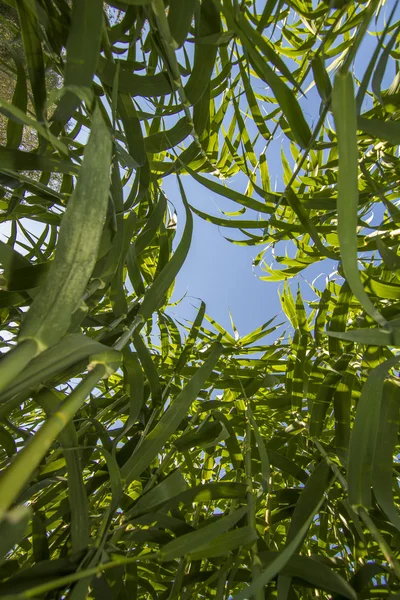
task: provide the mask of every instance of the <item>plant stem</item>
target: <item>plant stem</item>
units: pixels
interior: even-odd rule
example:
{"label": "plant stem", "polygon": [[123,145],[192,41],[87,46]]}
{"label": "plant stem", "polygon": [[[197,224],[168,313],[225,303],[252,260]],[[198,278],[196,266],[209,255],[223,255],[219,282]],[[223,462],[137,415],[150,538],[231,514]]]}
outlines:
{"label": "plant stem", "polygon": [[114,345],[114,349],[119,351],[123,349],[129,341],[134,332],[138,329],[140,330],[144,324],[144,319],[142,315],[140,315],[135,317],[131,327],[124,332]]}
{"label": "plant stem", "polygon": [[[251,460],[251,424],[249,412],[250,408],[251,407],[247,406],[246,415],[246,431],[244,443],[245,463],[245,474],[247,490],[247,519],[248,525],[252,527],[256,532],[256,502],[253,487]],[[257,541],[251,546],[252,564],[252,581],[255,581],[261,575],[261,563],[258,554]],[[254,600],[264,600],[264,592],[262,588],[255,593]],[[247,405],[249,402],[247,399]]]}
{"label": "plant stem", "polygon": [[0,392],[2,392],[18,375],[38,353],[39,347],[38,343],[32,339],[26,339],[9,351],[1,358],[0,365]]}
{"label": "plant stem", "polygon": [[79,409],[89,394],[106,372],[106,364],[97,364],[93,369],[79,384],[66,400],[46,421],[21,451],[17,454],[15,459],[2,475],[0,479],[0,520],[11,506],[57,437]]}

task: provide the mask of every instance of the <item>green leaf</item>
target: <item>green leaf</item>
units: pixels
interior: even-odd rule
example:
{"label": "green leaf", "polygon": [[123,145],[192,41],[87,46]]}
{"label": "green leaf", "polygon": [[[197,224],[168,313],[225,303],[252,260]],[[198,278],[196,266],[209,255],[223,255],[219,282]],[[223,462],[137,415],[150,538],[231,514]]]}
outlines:
{"label": "green leaf", "polygon": [[157,485],[148,492],[140,497],[130,513],[132,516],[136,516],[148,513],[158,509],[168,501],[185,491],[188,487],[188,486],[179,468],[170,474]]}
{"label": "green leaf", "polygon": [[221,195],[231,200],[232,200],[245,207],[251,209],[264,213],[271,214],[271,209],[262,203],[232,189],[200,175],[192,170],[186,165],[186,169],[191,176],[197,181],[213,192]]}
{"label": "green leaf", "polygon": [[259,538],[253,527],[249,526],[245,526],[223,534],[215,538],[212,543],[208,543],[195,550],[189,552],[190,559],[195,560],[199,560],[203,558],[211,558],[221,556],[226,556],[227,553],[242,547],[251,546]]}
{"label": "green leaf", "polygon": [[306,534],[311,523],[322,502],[321,500],[316,506],[314,502],[311,506],[311,510],[306,520],[293,538],[286,546],[284,550],[278,554],[276,558],[264,569],[260,575],[253,580],[250,586],[246,586],[243,590],[234,596],[232,600],[245,600],[264,588],[264,586],[280,572],[281,572],[297,549]]}
{"label": "green leaf", "polygon": [[232,228],[243,229],[263,229],[269,226],[269,221],[263,220],[240,220],[224,219],[207,214],[191,206],[191,210],[197,215],[207,221],[219,226]]}
{"label": "green leaf", "polygon": [[206,307],[204,302],[201,302],[200,307],[194,320],[192,326],[186,339],[185,344],[175,366],[175,372],[179,374],[188,361],[194,347],[197,338],[199,334],[200,328],[203,321]]}
{"label": "green leaf", "polygon": [[342,379],[337,386],[333,397],[335,420],[335,435],[336,449],[337,453],[341,459],[342,464],[346,464],[350,438],[351,426],[351,409],[352,395],[355,379],[354,373],[348,370],[344,375]]}
{"label": "green leaf", "polygon": [[212,524],[203,524],[202,527],[193,532],[188,533],[170,542],[161,548],[160,553],[161,560],[168,561],[188,554],[193,555],[199,554],[204,547],[208,547],[220,534],[225,532],[234,526],[246,514],[247,508],[243,507],[226,516],[214,518]]}
{"label": "green leaf", "polygon": [[183,452],[191,448],[200,448],[208,445],[212,442],[218,440],[222,430],[222,424],[217,421],[209,421],[195,430],[182,435],[173,442],[175,447],[181,452]]}
{"label": "green leaf", "polygon": [[357,125],[358,129],[367,134],[373,138],[377,138],[386,141],[391,145],[400,145],[400,124],[398,121],[394,121],[370,118],[367,118],[360,116],[357,121]]}
{"label": "green leaf", "polygon": [[167,508],[173,508],[180,502],[185,505],[189,505],[195,502],[201,503],[208,502],[219,499],[233,499],[237,500],[246,498],[246,485],[241,483],[220,481],[220,482],[202,484],[189,489],[175,497],[164,506]]}
{"label": "green leaf", "polygon": [[122,3],[127,5],[130,6],[145,6],[151,4],[151,1],[153,0],[123,0],[123,2]]}
{"label": "green leaf", "polygon": [[45,67],[40,34],[40,26],[36,17],[35,11],[32,11],[29,6],[29,0],[22,0],[17,3],[17,7],[28,70],[32,89],[37,121],[42,121],[44,116],[46,97]]}
{"label": "green leaf", "polygon": [[45,383],[60,373],[62,374],[72,365],[85,361],[85,366],[88,364],[90,356],[108,349],[106,346],[88,337],[81,334],[71,334],[50,349],[44,352],[34,359],[14,383],[7,388],[0,396],[0,403],[5,403],[18,394],[35,389],[36,385]]}
{"label": "green leaf", "polygon": [[121,470],[121,474],[126,483],[128,484],[138,477],[154,458],[177,428],[199,392],[207,380],[217,363],[223,348],[219,345],[215,345],[207,361],[198,370],[160,419],[154,429],[146,436],[138,450],[130,457]]}
{"label": "green leaf", "polygon": [[[74,0],[72,4],[71,21],[66,49],[67,53],[66,59],[64,87],[74,86],[86,88],[91,87],[99,56],[103,22],[103,2],[99,0]],[[53,116],[54,120],[67,121],[79,104],[79,98],[71,92],[67,92],[62,98]]]}
{"label": "green leaf", "polygon": [[281,109],[289,124],[296,141],[301,147],[306,148],[311,140],[311,132],[298,102],[293,92],[289,88],[272,69],[267,62],[259,55],[254,46],[240,27],[232,25],[237,31],[248,54],[250,63],[259,77],[271,88]]}
{"label": "green leaf", "polygon": [[366,329],[355,329],[344,332],[326,331],[327,335],[331,337],[343,340],[356,342],[361,344],[381,346],[393,345],[395,346],[399,345],[400,341],[397,339],[398,335],[397,331],[395,330],[391,333],[383,329],[377,328]]}
{"label": "green leaf", "polygon": [[393,458],[397,441],[399,426],[399,386],[392,381],[389,381],[384,384],[383,388],[381,408],[379,422],[379,427],[373,465],[372,482],[375,497],[381,508],[394,526],[400,531],[400,516],[398,510],[395,506],[393,488],[394,479],[393,474]]}
{"label": "green leaf", "polygon": [[15,459],[2,474],[0,481],[0,518],[2,519],[21,492],[42,460],[54,441],[83,404],[90,393],[96,385],[107,373],[107,366],[103,364],[96,364],[86,377],[78,384],[65,401],[30,438],[28,443],[17,455]]}
{"label": "green leaf", "polygon": [[55,344],[68,330],[72,314],[78,307],[94,266],[99,245],[108,202],[109,188],[109,177],[111,162],[111,140],[109,132],[103,120],[100,109],[96,106],[94,111],[91,134],[85,151],[79,179],[62,220],[56,254],[45,282],[36,296],[23,322],[20,334],[20,340],[33,338],[39,341],[43,349]]}
{"label": "green leaf", "polygon": [[[133,342],[144,371],[149,383],[153,401],[156,406],[161,402],[162,396],[162,389],[157,369],[153,361],[152,355],[139,334],[135,332],[133,335]],[[137,365],[135,369],[139,369]]]}
{"label": "green leaf", "polygon": [[275,467],[283,471],[288,473],[294,477],[301,482],[306,483],[308,479],[307,473],[294,461],[285,456],[284,455],[269,449],[267,445],[269,459],[271,464]]}
{"label": "green leaf", "polygon": [[388,59],[391,51],[395,45],[398,35],[400,31],[400,26],[397,27],[389,41],[383,51],[376,67],[372,80],[372,89],[377,99],[382,103],[381,87],[387,66]]}
{"label": "green leaf", "polygon": [[144,141],[144,145],[146,152],[155,154],[175,147],[186,139],[192,133],[192,125],[186,118],[182,118],[170,129],[161,131],[148,136]]}
{"label": "green leaf", "polygon": [[194,12],[198,4],[197,0],[170,0],[168,15],[168,21],[171,34],[178,48],[182,46],[186,40],[191,24]]}
{"label": "green leaf", "polygon": [[371,506],[371,496],[372,474],[378,437],[382,398],[384,382],[390,370],[399,361],[398,357],[392,357],[371,371],[363,388],[358,404],[350,442],[347,473],[349,502],[354,509],[362,507],[368,510]]}
{"label": "green leaf", "polygon": [[[11,49],[11,53],[17,69],[17,78],[12,100],[13,106],[24,114],[26,113],[28,101],[27,87],[24,67],[20,56]],[[23,127],[22,123],[9,119],[7,126],[7,146],[18,148],[22,141]]]}
{"label": "green leaf", "polygon": [[261,473],[262,477],[261,482],[261,489],[266,493],[269,487],[270,475],[270,463],[268,453],[261,434],[258,425],[249,406],[248,408],[249,413],[249,417],[253,430],[255,439],[260,459],[261,467]]}
{"label": "green leaf", "polygon": [[124,386],[128,391],[130,398],[130,408],[128,420],[124,428],[124,432],[128,431],[136,421],[142,409],[144,400],[144,379],[142,369],[140,363],[136,354],[130,351],[129,347],[125,347],[123,351]]}
{"label": "green leaf", "polygon": [[400,270],[400,257],[392,250],[380,239],[378,237],[377,242],[377,246],[380,254],[385,263],[388,268],[394,271]]}
{"label": "green leaf", "polygon": [[357,243],[358,207],[358,152],[356,131],[357,127],[356,108],[352,75],[348,72],[337,72],[334,83],[332,104],[337,133],[339,153],[338,198],[337,208],[338,212],[338,231],[343,268],[348,284],[368,314],[382,326],[386,326],[386,321],[372,303],[363,287],[358,269]]}
{"label": "green leaf", "polygon": [[[68,483],[68,496],[71,513],[71,536],[72,548],[74,552],[78,552],[88,546],[90,534],[90,527],[88,507],[88,501],[84,485],[78,439],[74,424],[71,421],[60,434],[59,437],[63,450],[67,467]],[[35,400],[45,411],[48,416],[50,416],[59,403],[64,400],[64,396],[57,391],[44,388],[35,396]]]}
{"label": "green leaf", "polygon": [[9,171],[23,171],[28,170],[74,174],[75,176],[78,172],[78,168],[76,164],[62,160],[54,155],[42,155],[11,148],[0,147],[0,158],[1,162],[0,171],[6,173]]}
{"label": "green leaf", "polygon": [[347,368],[352,357],[350,354],[343,354],[332,366],[330,370],[325,377],[318,390],[315,400],[313,400],[310,421],[310,436],[320,438],[323,431],[325,418],[338,385],[347,369]]}
{"label": "green leaf", "polygon": [[[356,600],[357,596],[355,591],[350,584],[331,568],[330,568],[318,559],[319,555],[309,557],[298,555],[293,555],[281,572],[282,575],[296,578],[296,580],[304,581],[311,585],[313,588],[320,589],[332,594],[338,594],[342,597]],[[267,565],[274,561],[277,557],[277,552],[261,552],[259,556],[263,563]]]}
{"label": "green leaf", "polygon": [[14,269],[13,265],[6,269],[3,275],[6,282],[7,291],[19,291],[30,290],[33,288],[39,287],[44,281],[51,265],[51,261],[47,262],[32,264],[19,268],[16,264]]}
{"label": "green leaf", "polygon": [[138,313],[145,321],[157,310],[161,307],[167,292],[174,281],[176,276],[183,264],[189,251],[192,237],[193,223],[193,218],[191,214],[181,182],[178,177],[178,182],[180,189],[182,198],[186,213],[186,222],[183,234],[179,244],[172,257],[146,293]]}
{"label": "green leaf", "polygon": [[303,531],[305,523],[309,522],[309,515],[316,503],[318,503],[318,510],[324,500],[324,496],[332,478],[332,473],[329,465],[325,462],[320,462],[313,470],[307,481],[305,486],[300,495],[291,518],[289,529],[287,535],[287,543],[291,542],[297,538],[298,544],[297,551],[302,544],[303,538],[299,537],[299,532]]}
{"label": "green leaf", "polygon": [[269,140],[271,138],[271,134],[267,126],[263,117],[256,98],[251,86],[250,78],[248,77],[244,68],[242,62],[239,63],[241,77],[242,79],[245,92],[250,111],[255,124],[258,130],[265,140]]}
{"label": "green leaf", "polygon": [[37,511],[33,513],[32,524],[32,540],[33,554],[36,564],[49,559],[49,550],[46,526],[44,520],[44,516]]}
{"label": "green leaf", "polygon": [[31,517],[32,511],[30,507],[17,507],[6,513],[0,522],[0,559],[4,558],[7,554],[23,537],[27,530],[29,521]]}
{"label": "green leaf", "polygon": [[305,230],[311,237],[316,247],[321,255],[333,259],[337,259],[337,255],[332,251],[324,246],[321,241],[315,226],[309,217],[305,208],[303,208],[292,188],[288,188],[285,193],[285,196],[289,205],[295,213]]}
{"label": "green leaf", "polygon": [[[134,97],[138,96],[147,97],[153,97],[164,96],[173,92],[169,77],[166,72],[161,72],[154,75],[145,75],[145,76],[133,74],[127,69],[120,69],[118,86],[121,93],[125,93]],[[105,84],[112,87],[114,80],[116,68],[114,63],[99,55],[97,70],[97,74],[100,80]]]}
{"label": "green leaf", "polygon": [[9,457],[11,457],[15,454],[17,450],[15,442],[13,436],[2,426],[0,426],[0,444],[4,449]]}
{"label": "green leaf", "polygon": [[[218,48],[215,44],[203,44],[195,43],[194,61],[192,71],[188,80],[184,88],[187,100],[193,105],[199,101],[207,89],[213,71]],[[219,12],[214,4],[213,0],[202,0],[200,7],[199,23],[196,32],[196,37],[202,38],[214,34],[218,34],[221,30],[221,22]]]}
{"label": "green leaf", "polygon": [[341,354],[343,350],[342,345],[335,340],[341,337],[341,332],[345,332],[351,301],[353,297],[351,290],[347,281],[344,281],[340,289],[331,317],[328,331],[326,332],[329,336],[328,344],[330,353],[332,356]]}
{"label": "green leaf", "polygon": [[324,62],[319,54],[312,59],[311,64],[312,69],[315,83],[319,94],[322,100],[326,103],[330,101],[332,90],[332,86],[327,72],[325,68]]}
{"label": "green leaf", "polygon": [[147,161],[147,159],[143,134],[135,106],[130,95],[126,93],[119,93],[118,100],[118,111],[124,127],[127,147],[130,155],[134,161],[135,166],[143,166]]}

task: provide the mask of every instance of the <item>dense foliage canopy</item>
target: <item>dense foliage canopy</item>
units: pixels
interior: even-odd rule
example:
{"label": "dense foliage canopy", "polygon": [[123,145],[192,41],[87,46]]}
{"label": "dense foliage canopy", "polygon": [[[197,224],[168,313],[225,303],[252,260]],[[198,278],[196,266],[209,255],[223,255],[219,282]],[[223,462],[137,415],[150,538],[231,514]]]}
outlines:
{"label": "dense foliage canopy", "polygon": [[[109,0],[4,0],[0,5],[1,48],[0,153],[1,290],[0,437],[0,597],[91,599],[204,599],[400,598],[399,437],[400,254],[399,162],[400,124],[400,16],[396,0]],[[201,301],[193,323],[172,316],[171,307],[174,282],[187,256],[193,233],[193,213],[226,231],[232,244],[260,247],[253,266],[264,280],[281,281],[282,314],[242,337],[215,322]],[[185,195],[188,180],[231,207],[219,213]],[[312,300],[297,283],[308,267],[326,263],[332,276],[309,285]],[[180,195],[178,216],[165,188],[171,179]],[[269,172],[271,152],[281,157],[280,173]]]}

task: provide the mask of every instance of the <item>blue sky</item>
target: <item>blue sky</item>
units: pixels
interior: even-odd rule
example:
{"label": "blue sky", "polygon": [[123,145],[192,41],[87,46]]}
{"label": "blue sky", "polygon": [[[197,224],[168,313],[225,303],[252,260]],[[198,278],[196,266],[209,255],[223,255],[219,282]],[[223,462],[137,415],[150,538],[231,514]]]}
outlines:
{"label": "blue sky", "polygon": [[[253,271],[252,262],[263,246],[247,247],[234,245],[222,236],[235,237],[230,229],[220,228],[194,215],[194,230],[192,242],[188,257],[176,280],[172,301],[176,301],[186,294],[184,300],[177,306],[169,310],[177,316],[192,319],[196,311],[194,307],[199,305],[198,297],[206,303],[206,312],[230,332],[229,309],[241,337],[245,335],[274,316],[281,313],[281,307],[278,295],[278,289],[283,283],[261,281]],[[225,201],[188,177],[183,177],[183,182],[189,202],[209,213],[217,214],[216,206],[227,208]],[[184,217],[183,207],[175,181],[170,177],[163,186],[169,200],[173,202],[178,212],[178,238],[183,227]],[[327,275],[335,264],[330,261],[325,261],[307,269],[307,280],[311,282],[325,270]],[[302,288],[310,299],[314,295],[307,292],[308,286],[302,276],[292,280],[292,284],[298,281],[302,283]],[[278,322],[283,320],[282,315]]]}
{"label": "blue sky", "polygon": [[[275,315],[280,315],[276,322],[284,321],[277,290],[283,287],[283,283],[261,281],[253,271],[252,261],[264,246],[245,247],[232,244],[223,237],[237,238],[234,230],[218,227],[194,215],[194,231],[192,243],[186,263],[178,275],[172,301],[176,301],[186,294],[184,300],[177,306],[170,309],[171,313],[190,319],[194,317],[199,298],[205,301],[207,313],[231,332],[229,309],[240,335],[245,335]],[[220,210],[238,210],[239,206],[211,192],[186,175],[182,179],[189,203],[208,213],[221,216]],[[329,259],[311,266],[289,281],[294,294],[299,284],[306,299],[316,299],[307,282],[311,283],[318,277],[316,285],[322,289],[325,285],[325,278],[336,270],[337,264]],[[282,147],[288,159],[293,164],[287,139],[281,136],[270,145],[267,155],[271,183],[279,191],[284,190],[280,152]],[[163,189],[178,213],[178,240],[183,227],[184,211],[175,177],[170,175],[163,183]],[[363,42],[357,55],[354,75],[362,77],[378,39],[370,34]],[[314,87],[300,102],[309,124],[313,125],[318,117],[320,99]],[[246,186],[245,178],[238,175],[229,180],[229,186],[243,193]],[[371,29],[380,31],[393,5],[389,2],[386,9],[382,11],[376,29],[373,22]],[[389,61],[383,85],[389,86],[394,76],[394,61]],[[256,129],[250,118],[247,122],[251,140],[255,137]],[[268,95],[268,89],[261,89],[261,81],[257,92]],[[262,152],[262,143],[257,142],[255,146],[258,152]],[[306,89],[313,77],[309,77],[302,89]],[[292,245],[288,242],[287,247],[289,252]],[[329,122],[333,125],[332,117]]]}

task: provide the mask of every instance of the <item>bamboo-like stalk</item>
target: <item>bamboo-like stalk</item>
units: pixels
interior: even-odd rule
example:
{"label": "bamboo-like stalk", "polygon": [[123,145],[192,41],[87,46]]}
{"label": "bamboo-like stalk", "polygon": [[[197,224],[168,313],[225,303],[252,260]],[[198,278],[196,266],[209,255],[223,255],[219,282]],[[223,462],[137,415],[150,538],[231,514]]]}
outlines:
{"label": "bamboo-like stalk", "polygon": [[[245,478],[247,489],[247,522],[256,532],[256,497],[253,490],[253,481],[251,459],[252,437],[251,421],[250,421],[248,401],[246,398],[247,409],[246,407],[246,426],[244,444],[245,472]],[[257,541],[253,543],[251,548],[252,564],[252,581],[254,581],[261,575],[261,562],[258,555]],[[255,600],[264,600],[264,592],[262,589],[257,591],[254,597]]]}
{"label": "bamboo-like stalk", "polygon": [[14,381],[17,376],[30,362],[37,354],[39,349],[39,345],[34,339],[26,339],[13,348],[0,359],[0,392],[2,392],[8,385]]}
{"label": "bamboo-like stalk", "polygon": [[59,434],[83,404],[88,395],[107,372],[106,364],[96,364],[93,369],[79,384],[60,407],[51,415],[16,457],[9,467],[5,470],[0,479],[0,520],[15,501],[23,488]]}

